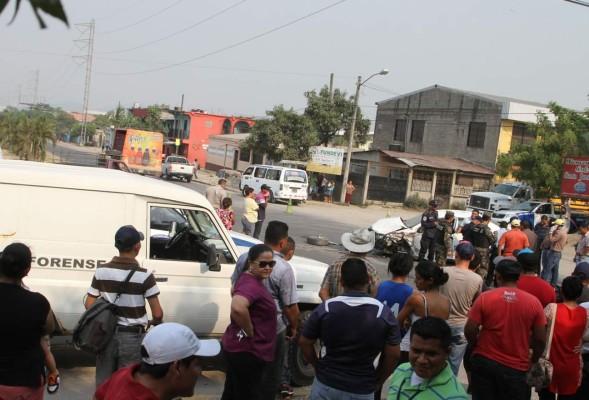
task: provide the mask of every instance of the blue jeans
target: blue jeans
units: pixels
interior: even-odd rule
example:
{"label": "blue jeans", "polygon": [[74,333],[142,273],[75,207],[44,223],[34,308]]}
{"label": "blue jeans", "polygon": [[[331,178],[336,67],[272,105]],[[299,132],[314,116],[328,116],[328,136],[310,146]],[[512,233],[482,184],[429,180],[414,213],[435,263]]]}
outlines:
{"label": "blue jeans", "polygon": [[358,394],[347,392],[330,387],[322,384],[316,377],[313,382],[311,395],[310,399],[313,400],[374,400],[374,393],[366,394]]}
{"label": "blue jeans", "polygon": [[557,286],[558,282],[559,274],[559,263],[563,253],[550,250],[546,256],[544,267],[541,276],[542,279],[548,282],[553,286]]}
{"label": "blue jeans", "polygon": [[141,362],[141,344],[145,333],[135,332],[120,332],[117,330],[113,338],[105,349],[97,355],[96,362],[96,374],[95,372],[96,387],[111,377],[112,374],[121,368],[129,366],[135,363]]}
{"label": "blue jeans", "polygon": [[464,326],[455,326],[451,328],[452,335],[451,340],[451,350],[448,361],[453,372],[457,377],[459,370],[460,366],[464,357],[467,345],[467,341],[464,334]]}

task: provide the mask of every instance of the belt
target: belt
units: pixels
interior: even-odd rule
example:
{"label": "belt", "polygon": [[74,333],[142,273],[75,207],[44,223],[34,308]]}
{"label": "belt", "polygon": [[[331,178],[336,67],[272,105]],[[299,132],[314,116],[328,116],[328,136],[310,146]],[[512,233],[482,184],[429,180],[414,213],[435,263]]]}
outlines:
{"label": "belt", "polygon": [[145,332],[145,328],[143,326],[139,325],[125,326],[119,326],[121,325],[117,326],[116,330],[120,332],[126,332],[139,333],[143,333]]}
{"label": "belt", "polygon": [[550,250],[550,252],[557,253],[561,253],[561,251]]}

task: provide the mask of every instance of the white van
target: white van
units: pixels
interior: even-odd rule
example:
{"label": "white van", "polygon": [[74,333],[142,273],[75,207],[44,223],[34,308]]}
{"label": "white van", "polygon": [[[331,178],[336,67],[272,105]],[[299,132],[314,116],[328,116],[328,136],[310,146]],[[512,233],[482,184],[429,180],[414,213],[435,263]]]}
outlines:
{"label": "white van", "polygon": [[[199,337],[220,337],[230,322],[230,278],[240,251],[205,197],[195,191],[163,181],[115,170],[20,161],[0,161],[0,251],[10,243],[21,242],[31,247],[34,258],[31,271],[25,279],[26,285],[47,297],[58,319],[59,333],[69,336],[84,309],[83,299],[91,282],[96,267],[109,261],[117,252],[114,246],[114,234],[120,226],[130,224],[145,233],[146,239],[137,258],[141,266],[153,272],[161,292],[160,299],[166,322],[178,322],[191,327]],[[294,272],[303,279],[297,283],[301,311],[312,310],[320,301],[318,293],[326,268],[299,264]],[[301,383],[309,383],[309,369],[296,373],[305,378]],[[297,349],[297,359],[302,359]]]}
{"label": "white van", "polygon": [[307,199],[308,177],[304,170],[279,166],[265,165],[251,165],[243,172],[240,183],[240,189],[245,196],[245,189],[249,187],[253,188],[256,193],[260,191],[263,184],[270,186],[270,201],[273,202],[277,200],[287,200],[292,199],[295,204]]}

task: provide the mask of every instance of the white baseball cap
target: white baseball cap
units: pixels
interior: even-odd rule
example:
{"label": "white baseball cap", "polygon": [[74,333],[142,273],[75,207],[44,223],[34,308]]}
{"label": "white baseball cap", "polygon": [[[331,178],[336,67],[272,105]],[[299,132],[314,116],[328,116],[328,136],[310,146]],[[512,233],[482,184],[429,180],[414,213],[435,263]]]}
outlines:
{"label": "white baseball cap", "polygon": [[197,356],[210,357],[217,355],[220,351],[220,343],[217,339],[199,340],[195,334],[187,327],[181,324],[175,323],[163,323],[156,326],[147,333],[143,340],[142,345],[148,354],[141,359],[146,363],[152,365],[158,365],[170,363],[179,360],[195,355]]}

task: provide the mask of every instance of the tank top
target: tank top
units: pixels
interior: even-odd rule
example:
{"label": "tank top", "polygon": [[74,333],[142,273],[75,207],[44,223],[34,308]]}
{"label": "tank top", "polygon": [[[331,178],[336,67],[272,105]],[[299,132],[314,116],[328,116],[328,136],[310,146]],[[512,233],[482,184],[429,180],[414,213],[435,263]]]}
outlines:
{"label": "tank top", "polygon": [[[400,350],[403,351],[409,351],[410,343],[411,326],[403,338],[400,345]],[[429,312],[427,302],[427,300],[424,294],[420,293],[418,293],[422,298],[424,302],[424,306],[425,314],[426,317],[429,316]],[[413,325],[413,323],[421,318],[414,313],[412,312],[410,315],[411,322]]]}

